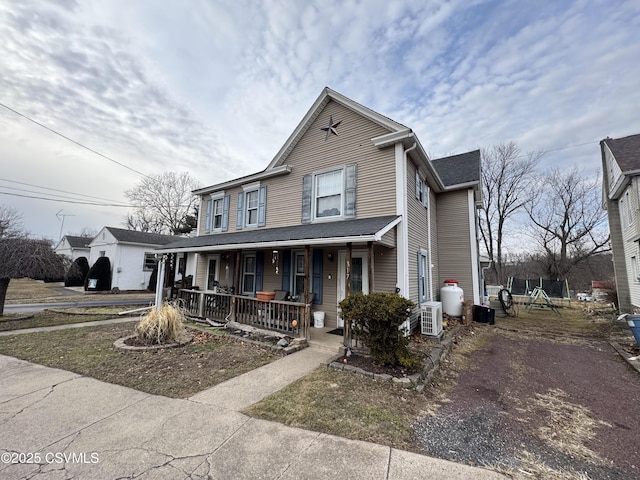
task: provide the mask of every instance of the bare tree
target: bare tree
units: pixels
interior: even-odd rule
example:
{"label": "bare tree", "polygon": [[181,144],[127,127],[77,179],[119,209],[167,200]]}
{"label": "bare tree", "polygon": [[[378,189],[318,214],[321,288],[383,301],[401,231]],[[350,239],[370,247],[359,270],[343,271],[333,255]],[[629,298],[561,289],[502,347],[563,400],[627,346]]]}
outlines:
{"label": "bare tree", "polygon": [[590,178],[582,176],[581,171],[575,166],[568,170],[553,169],[538,179],[538,194],[530,199],[525,208],[533,225],[532,235],[541,247],[547,275],[552,279],[565,279],[576,265],[594,255],[610,250],[610,239],[606,213],[601,206],[600,176],[599,172]]}
{"label": "bare tree", "polygon": [[531,198],[533,193],[529,186],[539,160],[543,156],[543,152],[538,152],[521,155],[517,144],[513,142],[499,144],[482,151],[483,209],[480,215],[480,230],[484,246],[491,261],[493,271],[498,283],[504,283],[504,247],[506,235],[508,231],[508,224]]}
{"label": "bare tree", "polygon": [[50,241],[32,239],[22,236],[13,237],[0,239],[0,317],[3,313],[7,289],[12,278],[30,278],[39,280],[64,276],[65,266],[63,258],[55,253]]}
{"label": "bare tree", "polygon": [[22,214],[16,209],[12,207],[4,205],[0,205],[0,238],[7,237],[14,237],[20,235],[23,229],[22,218]]}
{"label": "bare tree", "polygon": [[134,213],[127,216],[125,223],[128,228],[159,233],[175,233],[184,230],[188,225],[188,217],[193,210],[197,200],[192,194],[193,190],[199,187],[199,183],[187,173],[166,172],[159,175],[153,175],[146,177],[135,187],[125,192],[126,197],[136,206]]}
{"label": "bare tree", "polygon": [[98,233],[98,231],[89,227],[83,227],[81,231],[78,233],[69,233],[69,235],[80,237],[93,239]]}

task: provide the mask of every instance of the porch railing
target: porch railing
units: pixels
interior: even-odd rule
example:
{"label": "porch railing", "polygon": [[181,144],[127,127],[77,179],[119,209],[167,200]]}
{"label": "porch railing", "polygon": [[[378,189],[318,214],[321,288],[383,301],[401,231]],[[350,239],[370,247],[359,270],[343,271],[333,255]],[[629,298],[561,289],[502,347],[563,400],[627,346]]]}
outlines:
{"label": "porch railing", "polygon": [[181,289],[178,293],[178,298],[182,300],[183,306],[191,315],[221,321],[231,320],[241,323],[261,328],[274,330],[303,338],[309,339],[310,317],[310,305],[296,302],[276,301],[262,301],[249,297],[202,291]]}

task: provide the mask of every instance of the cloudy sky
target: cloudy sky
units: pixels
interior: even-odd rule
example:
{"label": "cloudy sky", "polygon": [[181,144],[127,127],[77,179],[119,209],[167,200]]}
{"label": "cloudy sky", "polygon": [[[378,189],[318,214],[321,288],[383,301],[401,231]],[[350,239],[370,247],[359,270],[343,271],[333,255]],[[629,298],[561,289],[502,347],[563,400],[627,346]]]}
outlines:
{"label": "cloudy sky", "polygon": [[594,173],[599,166],[599,140],[640,133],[640,3],[636,0],[543,1],[423,0],[310,1],[306,0],[161,0],[20,0],[0,0],[0,203],[21,210],[25,226],[32,234],[57,240],[59,235],[110,226],[121,226],[126,213],[124,191],[136,185],[142,174],[157,174],[166,171],[189,172],[205,186],[264,169],[326,85],[413,129],[432,159],[515,140],[523,152],[546,150],[540,169],[578,164]]}

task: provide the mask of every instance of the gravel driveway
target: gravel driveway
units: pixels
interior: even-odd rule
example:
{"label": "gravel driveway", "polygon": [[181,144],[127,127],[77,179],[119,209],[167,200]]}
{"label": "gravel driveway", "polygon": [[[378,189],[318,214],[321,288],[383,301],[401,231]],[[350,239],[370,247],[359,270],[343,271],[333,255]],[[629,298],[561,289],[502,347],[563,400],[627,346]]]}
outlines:
{"label": "gravel driveway", "polygon": [[459,376],[456,386],[435,415],[426,417],[415,425],[415,433],[426,454],[470,464],[487,465],[520,478],[613,479],[640,479],[640,375],[626,364],[606,341],[594,340],[581,340],[562,338],[546,338],[508,331],[493,329],[485,346],[471,354],[469,365]]}

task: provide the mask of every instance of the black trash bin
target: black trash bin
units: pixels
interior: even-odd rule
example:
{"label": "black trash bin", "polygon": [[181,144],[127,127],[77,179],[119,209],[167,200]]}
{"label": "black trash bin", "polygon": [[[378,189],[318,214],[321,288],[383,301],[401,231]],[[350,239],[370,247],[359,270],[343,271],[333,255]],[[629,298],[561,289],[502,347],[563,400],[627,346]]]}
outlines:
{"label": "black trash bin", "polygon": [[474,321],[480,323],[487,323],[491,325],[495,324],[495,309],[493,309],[483,305],[474,305],[474,309],[473,318]]}

